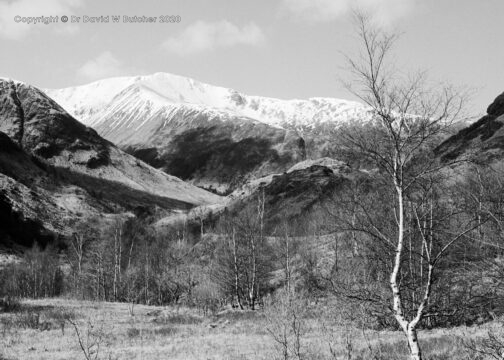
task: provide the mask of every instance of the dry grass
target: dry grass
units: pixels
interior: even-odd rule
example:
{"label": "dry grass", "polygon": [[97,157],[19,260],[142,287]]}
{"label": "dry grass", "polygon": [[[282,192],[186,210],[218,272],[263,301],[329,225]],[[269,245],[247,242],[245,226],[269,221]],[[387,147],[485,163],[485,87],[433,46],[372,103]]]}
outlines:
{"label": "dry grass", "polygon": [[[275,359],[274,342],[266,330],[267,322],[261,312],[224,312],[214,317],[204,317],[195,310],[186,308],[135,306],[135,316],[129,316],[128,304],[116,303],[101,303],[60,299],[35,300],[23,301],[23,314],[0,314],[0,359],[52,359],[85,359],[72,326],[67,322],[65,327],[61,328],[61,321],[70,317],[84,335],[89,324],[93,324],[93,331],[103,333],[98,359],[182,359],[186,360],[199,359],[243,360],[248,359]],[[353,359],[404,359],[406,351],[401,334],[396,332],[363,332],[310,318],[304,342],[307,359],[331,359],[329,347],[330,342],[338,359],[348,360],[349,343]],[[463,336],[476,337],[485,335],[486,328],[459,328],[450,330],[423,331],[421,338],[428,359],[468,359],[458,337]],[[19,323],[20,316],[33,316],[28,314],[39,314],[38,324],[32,319],[26,327]]]}

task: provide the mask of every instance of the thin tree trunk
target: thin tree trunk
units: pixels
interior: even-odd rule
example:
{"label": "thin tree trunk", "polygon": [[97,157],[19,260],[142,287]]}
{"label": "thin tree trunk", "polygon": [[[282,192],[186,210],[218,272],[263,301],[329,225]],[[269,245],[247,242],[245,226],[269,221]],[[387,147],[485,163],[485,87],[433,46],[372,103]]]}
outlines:
{"label": "thin tree trunk", "polygon": [[287,287],[288,294],[292,293],[291,292],[291,281],[290,262],[289,243],[289,238],[286,230],[285,239],[286,252],[285,255],[286,255],[285,262],[285,272]]}
{"label": "thin tree trunk", "polygon": [[[257,246],[255,236],[254,234],[250,234],[250,240],[252,260],[252,278],[251,285],[249,291],[249,297],[252,311],[255,309],[255,300],[258,295],[259,291],[259,286],[257,278],[257,260]],[[264,228],[264,214],[265,196],[264,189],[261,190],[258,201],[258,209],[259,231],[259,236],[258,243],[262,244],[263,240]]]}
{"label": "thin tree trunk", "polygon": [[134,238],[133,236],[131,243],[130,250],[129,248],[128,263],[128,269],[129,269],[131,265],[132,251],[133,253],[134,243]]}
{"label": "thin tree trunk", "polygon": [[117,270],[117,263],[118,259],[117,248],[118,248],[117,241],[118,236],[117,232],[117,228],[114,234],[114,260],[113,269],[114,267],[113,274],[113,286],[112,284],[113,297],[114,301],[117,301],[117,279],[118,275]]}
{"label": "thin tree trunk", "polygon": [[255,311],[255,298],[256,270],[257,272],[256,265],[256,248],[254,235],[253,234],[250,236],[251,252],[251,260],[252,264],[251,281],[249,289],[249,305],[253,311],[254,309]]}
{"label": "thin tree trunk", "polygon": [[[355,230],[351,232],[352,242],[352,256],[356,258],[359,254],[359,248]],[[352,228],[356,228],[356,210],[354,206],[352,209],[352,218],[351,222]],[[355,195],[354,196],[354,205],[357,201]]]}
{"label": "thin tree trunk", "polygon": [[118,281],[119,287],[122,282],[121,263],[122,265],[122,226],[121,224],[119,229],[118,248],[118,259],[117,263],[118,277]]}
{"label": "thin tree trunk", "polygon": [[398,186],[396,187],[398,199],[398,238],[395,253],[393,269],[390,278],[390,282],[393,298],[393,308],[394,316],[405,333],[407,333],[407,322],[404,317],[402,306],[402,300],[398,280],[404,243],[404,219],[403,196],[402,189]]}
{"label": "thin tree trunk", "polygon": [[149,286],[149,260],[148,251],[146,251],[146,256],[145,275],[145,304],[149,305],[148,304],[148,300]]}
{"label": "thin tree trunk", "polygon": [[234,269],[235,281],[234,286],[235,294],[238,304],[241,310],[243,310],[243,306],[240,298],[239,287],[239,272],[238,263],[237,252],[236,235],[234,227],[233,227],[232,231],[232,235],[233,257]]}

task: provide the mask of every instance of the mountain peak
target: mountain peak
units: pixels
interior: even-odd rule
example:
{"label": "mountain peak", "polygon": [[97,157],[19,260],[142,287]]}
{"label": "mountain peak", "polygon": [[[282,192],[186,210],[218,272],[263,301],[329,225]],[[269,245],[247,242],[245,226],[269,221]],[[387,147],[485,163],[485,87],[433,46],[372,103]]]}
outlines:
{"label": "mountain peak", "polygon": [[[119,108],[118,103],[125,107],[130,100],[126,101],[131,95],[131,88],[135,88],[136,94],[144,99],[144,105],[151,109],[163,109],[167,110],[182,106],[194,106],[234,116],[251,119],[278,128],[297,130],[315,126],[319,123],[333,124],[335,126],[356,119],[370,119],[370,111],[367,107],[357,102],[339,99],[323,97],[314,97],[303,100],[298,99],[284,100],[268,97],[246,95],[236,90],[208,84],[190,78],[168,73],[159,72],[154,74],[131,77],[120,77],[100,80],[86,85],[57,90],[46,90],[47,94],[63,106],[69,112],[85,124],[95,126],[101,123],[106,113],[106,109],[120,110],[125,113],[133,109]],[[130,126],[136,127],[129,118]],[[135,110],[138,110],[136,101]],[[142,117],[140,124],[144,122]]]}

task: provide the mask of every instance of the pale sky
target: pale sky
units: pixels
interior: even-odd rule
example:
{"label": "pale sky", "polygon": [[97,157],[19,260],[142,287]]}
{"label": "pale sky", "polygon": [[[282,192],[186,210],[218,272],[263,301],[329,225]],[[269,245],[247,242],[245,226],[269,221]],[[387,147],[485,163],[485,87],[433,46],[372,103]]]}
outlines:
{"label": "pale sky", "polygon": [[[433,80],[445,81],[475,89],[472,111],[475,115],[484,112],[488,104],[504,90],[504,48],[502,41],[504,30],[504,0],[146,0],[136,1],[114,0],[0,0],[0,76],[15,78],[43,88],[58,88],[82,84],[106,77],[167,72],[190,77],[212,84],[232,88],[247,94],[283,98],[332,97],[354,99],[337,80],[346,77],[342,52],[353,54],[356,49],[350,13],[351,7],[357,5],[376,14],[377,18],[390,29],[397,29],[403,33],[397,45],[394,57],[398,65],[406,70],[428,70]],[[81,16],[80,23],[70,23],[34,24],[16,23],[15,16]],[[121,23],[88,23],[83,23],[83,16],[121,15]],[[157,17],[155,24],[123,23],[123,15]],[[160,23],[161,15],[179,15],[180,23]]]}

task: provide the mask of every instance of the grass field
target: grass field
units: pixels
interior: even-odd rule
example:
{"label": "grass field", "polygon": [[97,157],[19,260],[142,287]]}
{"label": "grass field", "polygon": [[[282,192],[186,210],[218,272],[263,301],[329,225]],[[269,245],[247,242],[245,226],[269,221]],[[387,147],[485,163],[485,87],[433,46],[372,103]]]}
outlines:
{"label": "grass field", "polygon": [[[47,359],[86,359],[85,352],[81,349],[76,331],[80,333],[81,341],[90,359],[182,359],[186,360],[231,359],[273,359],[280,358],[274,339],[268,331],[271,323],[261,311],[225,311],[215,315],[204,316],[195,309],[168,307],[135,306],[132,317],[127,303],[102,303],[59,299],[23,300],[21,309],[14,312],[0,314],[1,338],[0,359],[38,360]],[[402,335],[398,332],[386,331],[379,332],[367,331],[341,326],[336,323],[313,317],[307,320],[302,339],[303,351],[306,359],[407,359]],[[422,332],[420,337],[427,359],[477,359],[462,346],[461,337],[470,338],[484,336],[489,329],[499,325],[489,324],[481,327],[446,329]]]}

